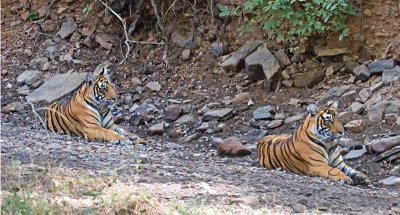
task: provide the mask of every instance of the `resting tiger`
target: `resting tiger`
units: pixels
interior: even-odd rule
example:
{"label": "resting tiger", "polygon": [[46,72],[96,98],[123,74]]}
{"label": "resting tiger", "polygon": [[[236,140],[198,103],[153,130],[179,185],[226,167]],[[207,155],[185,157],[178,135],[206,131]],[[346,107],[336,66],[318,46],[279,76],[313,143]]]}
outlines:
{"label": "resting tiger", "polygon": [[345,130],[337,115],[338,102],[336,101],[330,107],[320,108],[313,104],[311,104],[307,107],[308,115],[302,125],[291,135],[284,135],[280,136],[274,135],[267,136],[260,140],[256,150],[261,166],[265,167],[269,169],[282,168],[286,170],[297,174],[322,177],[331,179],[335,181],[341,181],[350,184],[368,184],[369,180],[363,173],[356,171],[345,164],[339,150],[339,146],[336,140],[343,135]]}
{"label": "resting tiger", "polygon": [[101,140],[110,141],[114,143],[118,143],[127,139],[126,137],[138,138],[134,135],[116,126],[112,118],[112,115],[110,107],[117,100],[118,96],[110,82],[109,76],[107,74],[107,70],[105,66],[98,76],[94,77],[92,74],[88,74],[85,81],[82,84],[80,88],[76,91],[71,100],[63,103],[58,103],[56,102],[48,106],[45,111],[46,126],[50,131],[65,134],[71,134],[77,136],[81,136],[88,140]]}

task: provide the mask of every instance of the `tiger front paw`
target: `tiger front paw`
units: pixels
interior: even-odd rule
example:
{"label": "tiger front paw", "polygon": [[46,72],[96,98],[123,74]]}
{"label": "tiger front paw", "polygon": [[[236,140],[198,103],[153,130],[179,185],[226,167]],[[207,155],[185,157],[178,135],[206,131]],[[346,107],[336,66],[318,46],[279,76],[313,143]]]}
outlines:
{"label": "tiger front paw", "polygon": [[370,184],[370,180],[368,178],[364,173],[361,172],[357,172],[351,177],[354,183],[354,185],[368,185]]}

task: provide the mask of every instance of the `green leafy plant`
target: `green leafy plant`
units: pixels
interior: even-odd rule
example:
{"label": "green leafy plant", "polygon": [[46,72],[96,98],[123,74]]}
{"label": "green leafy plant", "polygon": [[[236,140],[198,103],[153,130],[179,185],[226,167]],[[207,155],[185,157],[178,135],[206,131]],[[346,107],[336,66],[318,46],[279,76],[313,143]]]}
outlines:
{"label": "green leafy plant", "polygon": [[218,14],[222,17],[231,16],[239,16],[240,14],[239,12],[240,6],[237,7],[232,9],[227,7],[224,5],[219,5],[218,7],[220,11],[220,14]]}
{"label": "green leafy plant", "polygon": [[[245,22],[244,26],[238,30],[242,33],[251,32],[256,24],[269,33],[270,38],[279,38],[284,41],[292,42],[296,40],[303,40],[313,35],[331,31],[339,32],[338,40],[342,40],[348,34],[348,29],[345,24],[348,16],[358,14],[358,12],[348,0],[275,0],[271,1],[261,0],[250,0],[242,4],[242,9],[250,16]],[[225,7],[220,7],[220,16],[233,16],[231,15],[239,12],[235,9],[235,12],[227,12]]]}
{"label": "green leafy plant", "polygon": [[86,16],[89,14],[92,9],[92,4],[86,4],[82,11],[85,15]]}
{"label": "green leafy plant", "polygon": [[28,15],[28,19],[31,21],[34,21],[38,19],[39,18],[37,14],[33,11],[29,11]]}

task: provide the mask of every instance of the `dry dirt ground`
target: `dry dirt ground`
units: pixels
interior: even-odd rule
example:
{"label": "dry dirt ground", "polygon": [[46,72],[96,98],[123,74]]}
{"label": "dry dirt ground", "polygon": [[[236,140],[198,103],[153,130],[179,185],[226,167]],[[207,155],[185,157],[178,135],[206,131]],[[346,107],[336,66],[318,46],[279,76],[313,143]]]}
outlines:
{"label": "dry dirt ground", "polygon": [[[399,187],[382,186],[378,181],[389,176],[390,164],[372,162],[373,155],[366,155],[356,160],[346,161],[349,165],[366,173],[372,181],[371,186],[352,186],[339,184],[324,179],[299,176],[281,171],[267,171],[258,165],[255,150],[256,141],[252,139],[246,142],[246,146],[252,150],[252,155],[239,158],[217,156],[216,148],[212,141],[214,137],[242,137],[252,129],[251,116],[256,107],[268,104],[276,107],[287,117],[303,112],[306,106],[288,104],[291,98],[299,99],[304,103],[314,102],[332,86],[340,86],[350,77],[338,74],[311,89],[282,88],[277,92],[267,92],[262,83],[248,84],[243,73],[224,72],[218,66],[219,60],[211,55],[207,38],[213,32],[220,40],[219,24],[204,13],[198,20],[200,27],[211,26],[207,34],[200,34],[198,44],[189,61],[181,61],[182,48],[171,46],[169,50],[170,68],[165,68],[162,59],[163,47],[144,44],[135,47],[136,57],[131,57],[121,65],[117,65],[114,83],[120,92],[130,92],[132,77],[138,77],[143,83],[158,81],[163,88],[157,93],[137,95],[139,105],[145,101],[162,109],[168,103],[168,99],[183,101],[181,105],[190,112],[195,113],[206,104],[230,98],[241,92],[250,92],[256,106],[229,106],[235,109],[235,115],[224,122],[225,128],[222,132],[211,134],[201,133],[199,138],[186,142],[167,136],[148,136],[146,124],[134,125],[128,120],[123,120],[120,125],[134,131],[148,141],[148,145],[116,145],[100,142],[88,142],[79,138],[47,133],[28,105],[13,113],[1,113],[1,205],[10,212],[17,211],[26,214],[60,213],[65,214],[265,214],[317,213],[326,214],[400,214]],[[25,102],[24,97],[17,94],[15,80],[27,67],[30,60],[41,56],[45,48],[44,40],[56,38],[55,33],[34,35],[37,26],[26,20],[12,27],[8,24],[19,19],[19,15],[13,13],[11,8],[19,3],[2,1],[2,66],[1,97],[2,107],[16,101]],[[75,44],[63,42],[66,52],[73,48],[75,58],[83,61],[83,65],[69,64],[65,62],[55,62],[56,67],[43,73],[49,74],[64,73],[70,69],[89,71],[104,61],[118,62],[122,59],[118,45],[110,51],[98,47],[92,48],[81,47],[76,49]],[[347,134],[352,145],[362,144],[378,137],[399,132],[399,125],[381,123],[368,125],[362,134]],[[135,40],[146,40],[152,37],[161,38],[153,28],[154,19],[149,19],[150,27],[140,26]],[[297,123],[267,131],[273,134],[291,132]],[[123,115],[129,115],[129,107],[122,97],[117,106]],[[86,17],[85,25],[93,24],[100,13],[95,7],[93,14]],[[117,19],[113,24],[102,29],[122,33]],[[81,10],[85,5],[85,1],[76,1],[76,16],[83,16]],[[154,113],[154,122],[162,121],[162,113]],[[28,57],[24,52],[25,48],[34,50],[34,54]],[[182,128],[189,134],[193,134],[194,126]],[[242,44],[245,39],[231,42],[234,50],[236,44]],[[191,30],[189,19],[181,22],[186,24],[186,30]],[[150,68],[154,73],[146,75],[143,68]],[[31,3],[45,5],[45,1],[39,0]],[[32,27],[33,31],[22,33]],[[38,104],[36,108],[42,107],[46,104]],[[60,7],[66,4],[55,4]],[[11,82],[11,88],[6,87]]]}

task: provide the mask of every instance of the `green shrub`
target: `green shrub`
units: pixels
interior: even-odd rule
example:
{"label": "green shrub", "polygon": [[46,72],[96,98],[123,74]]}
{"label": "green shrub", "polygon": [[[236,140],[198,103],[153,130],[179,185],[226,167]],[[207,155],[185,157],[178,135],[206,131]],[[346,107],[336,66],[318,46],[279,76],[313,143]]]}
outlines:
{"label": "green shrub", "polygon": [[[242,8],[249,15],[243,27],[238,30],[242,33],[248,32],[253,30],[254,25],[260,25],[261,28],[269,33],[270,38],[279,38],[284,41],[292,42],[296,40],[303,40],[310,36],[328,31],[332,31],[339,32],[339,40],[342,40],[347,35],[348,29],[345,24],[348,16],[359,14],[354,7],[348,0],[276,0],[272,1],[260,0],[252,0],[243,3]],[[239,16],[238,7],[231,12],[226,12],[229,10],[224,6],[220,6],[220,16]]]}

